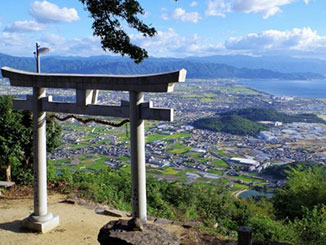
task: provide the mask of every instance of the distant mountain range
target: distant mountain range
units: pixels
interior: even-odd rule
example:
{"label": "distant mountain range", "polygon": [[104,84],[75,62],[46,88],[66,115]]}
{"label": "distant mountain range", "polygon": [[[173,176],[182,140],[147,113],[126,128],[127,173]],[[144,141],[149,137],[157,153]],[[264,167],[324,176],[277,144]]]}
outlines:
{"label": "distant mountain range", "polygon": [[[184,68],[188,71],[187,78],[232,78],[255,79],[296,79],[300,80],[311,79],[325,79],[324,73],[305,69],[298,69],[302,64],[307,61],[296,63],[292,60],[286,63],[290,68],[293,63],[292,70],[281,65],[283,61],[278,63],[276,58],[264,62],[259,58],[255,58],[247,56],[221,56],[199,57],[190,57],[181,59],[175,58],[150,58],[138,65],[126,57],[109,56],[77,57],[43,56],[41,63],[41,71],[46,72],[71,73],[83,73],[87,74],[91,73],[124,74],[143,74],[163,72],[177,70]],[[0,54],[0,66],[8,66],[14,68],[30,71],[35,71],[35,58],[17,57]],[[324,64],[321,61],[320,68]],[[325,72],[326,70],[326,61],[325,63]]]}
{"label": "distant mountain range", "polygon": [[266,69],[286,73],[306,72],[317,73],[325,75],[326,73],[326,60],[307,58],[299,58],[284,56],[271,56],[257,57],[242,55],[214,55],[216,56],[200,57],[190,57],[186,59],[188,60],[198,62],[202,62],[221,63],[241,68],[243,67],[251,69]]}

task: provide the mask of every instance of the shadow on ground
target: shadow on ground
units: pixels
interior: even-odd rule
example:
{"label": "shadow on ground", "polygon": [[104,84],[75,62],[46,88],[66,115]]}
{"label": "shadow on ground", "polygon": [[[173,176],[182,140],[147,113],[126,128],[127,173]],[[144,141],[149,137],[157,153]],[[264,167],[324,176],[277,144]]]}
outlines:
{"label": "shadow on ground", "polygon": [[0,231],[1,229],[3,230],[10,231],[16,233],[33,233],[33,232],[27,229],[22,226],[22,221],[20,220],[15,220],[15,221],[3,223],[0,224]]}

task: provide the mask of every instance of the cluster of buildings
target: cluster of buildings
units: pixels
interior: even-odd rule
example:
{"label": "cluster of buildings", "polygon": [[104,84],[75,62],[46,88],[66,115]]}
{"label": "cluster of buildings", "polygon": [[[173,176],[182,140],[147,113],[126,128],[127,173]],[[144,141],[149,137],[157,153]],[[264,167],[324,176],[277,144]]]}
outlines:
{"label": "cluster of buildings", "polygon": [[[311,99],[288,97],[279,97],[266,94],[243,92],[230,92],[234,87],[239,88],[234,81],[222,81],[216,80],[204,81],[190,80],[185,83],[176,85],[176,93],[155,95],[146,94],[145,100],[152,100],[155,107],[162,107],[175,108],[175,121],[170,123],[159,123],[146,131],[146,136],[157,134],[167,136],[167,138],[146,143],[146,163],[161,168],[172,166],[176,169],[188,169],[195,170],[195,173],[187,173],[187,177],[195,179],[201,177],[213,179],[218,177],[207,172],[211,170],[221,170],[221,168],[212,166],[212,161],[223,160],[231,167],[224,170],[233,172],[231,166],[235,164],[242,166],[241,171],[252,171],[259,172],[273,164],[284,164],[295,161],[315,161],[322,164],[326,164],[326,149],[323,143],[326,141],[326,126],[319,124],[298,123],[286,124],[275,122],[264,122],[274,124],[271,130],[263,132],[256,136],[238,136],[217,132],[196,129],[190,124],[197,119],[213,116],[217,113],[247,107],[275,108],[284,112],[293,113],[304,113],[313,111],[322,114],[326,114],[326,101],[319,99]],[[61,136],[65,144],[49,156],[54,159],[70,158],[74,155],[94,154],[108,156],[107,165],[118,166],[121,162],[118,158],[129,157],[130,152],[128,142],[120,140],[119,136],[109,133],[112,128],[108,127],[101,133],[93,132],[96,136],[85,141],[86,132],[73,127],[65,127],[65,133]],[[119,105],[122,100],[128,100],[128,93],[120,92],[111,92],[101,91],[99,95],[99,103]],[[22,88],[9,87],[7,83],[3,83],[0,87],[0,95],[10,93],[20,97],[24,94],[33,92]],[[70,90],[56,91],[49,90],[56,100],[73,101],[75,92]],[[198,157],[194,157],[190,154],[174,154],[167,148],[177,143],[181,144],[188,148],[190,153],[194,153]],[[168,137],[185,132],[191,134],[191,137],[178,138]],[[217,149],[222,149],[225,154],[218,153]],[[205,99],[205,94],[209,94],[209,99]]]}

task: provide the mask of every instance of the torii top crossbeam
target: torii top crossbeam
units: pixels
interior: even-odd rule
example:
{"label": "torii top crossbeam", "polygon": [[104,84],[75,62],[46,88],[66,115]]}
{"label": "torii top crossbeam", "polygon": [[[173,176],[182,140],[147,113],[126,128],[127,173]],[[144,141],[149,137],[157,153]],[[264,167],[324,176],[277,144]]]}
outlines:
{"label": "torii top crossbeam", "polygon": [[[51,214],[47,208],[46,154],[46,112],[70,113],[87,115],[108,116],[124,118],[130,118],[131,171],[132,183],[132,193],[133,217],[138,217],[145,223],[147,219],[146,204],[146,186],[145,151],[144,120],[156,120],[173,121],[173,109],[153,108],[151,102],[144,103],[144,99],[143,92],[172,92],[175,83],[184,82],[186,77],[186,70],[182,69],[178,71],[147,75],[116,75],[72,74],[38,73],[22,71],[6,67],[1,68],[3,77],[9,78],[11,86],[26,87],[33,87],[33,96],[27,96],[27,100],[14,100],[14,107],[17,109],[29,110],[33,111],[34,155],[34,213],[23,221],[24,226],[33,230],[44,232],[51,230],[59,224],[59,217]],[[129,101],[122,101],[120,106],[115,106],[101,105],[97,104],[98,90],[129,91]],[[76,89],[76,103],[72,103],[52,102],[52,98],[46,95],[46,88]]]}
{"label": "torii top crossbeam", "polygon": [[10,78],[10,83],[12,86],[27,87],[52,88],[90,89],[93,90],[110,90],[123,91],[146,92],[173,92],[174,84],[178,82],[185,82],[186,70],[182,69],[178,71],[146,75],[114,75],[92,74],[68,74],[46,73],[40,73],[28,72],[6,67],[1,67],[3,77]]}

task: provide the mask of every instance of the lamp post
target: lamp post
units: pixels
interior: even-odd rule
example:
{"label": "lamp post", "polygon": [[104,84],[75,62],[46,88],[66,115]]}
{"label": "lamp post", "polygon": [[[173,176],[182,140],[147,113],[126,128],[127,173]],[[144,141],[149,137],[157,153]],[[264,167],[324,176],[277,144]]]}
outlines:
{"label": "lamp post", "polygon": [[[33,87],[33,100],[32,104],[33,110],[33,146],[34,160],[33,164],[34,186],[34,213],[29,216],[29,217],[22,222],[24,226],[30,229],[42,232],[46,232],[57,226],[59,223],[59,216],[53,216],[52,212],[48,212],[47,203],[47,173],[46,150],[46,112],[42,111],[41,104],[42,98],[46,97],[46,89],[39,87]],[[50,48],[40,48],[40,44],[36,43],[36,52],[33,52],[36,56],[37,73],[40,73],[40,55],[48,52]]]}
{"label": "lamp post", "polygon": [[43,54],[44,54],[50,51],[50,49],[46,47],[42,48],[41,48],[39,43],[36,43],[36,51],[33,53],[36,54],[36,61],[37,69],[37,73],[38,73],[42,72],[40,70],[40,55]]}

